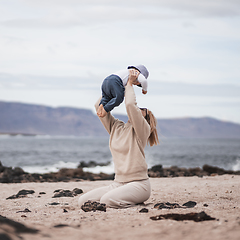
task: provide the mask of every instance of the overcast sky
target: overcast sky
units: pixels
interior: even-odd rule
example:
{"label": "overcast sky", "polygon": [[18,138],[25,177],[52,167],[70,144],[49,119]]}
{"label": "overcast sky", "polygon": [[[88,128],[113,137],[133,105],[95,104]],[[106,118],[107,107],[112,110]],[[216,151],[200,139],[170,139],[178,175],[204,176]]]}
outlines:
{"label": "overcast sky", "polygon": [[[91,109],[101,93],[100,89],[103,78],[115,71],[125,68],[129,65],[143,64],[150,70],[148,95],[141,95],[141,88],[135,88],[138,105],[151,109],[158,118],[189,117],[202,117],[207,116],[229,121],[240,123],[240,0],[203,0],[199,1],[185,0],[124,0],[118,1],[104,0],[0,0],[0,101],[16,101],[41,104],[52,106],[68,106]],[[119,113],[125,113],[124,103],[113,111]]]}

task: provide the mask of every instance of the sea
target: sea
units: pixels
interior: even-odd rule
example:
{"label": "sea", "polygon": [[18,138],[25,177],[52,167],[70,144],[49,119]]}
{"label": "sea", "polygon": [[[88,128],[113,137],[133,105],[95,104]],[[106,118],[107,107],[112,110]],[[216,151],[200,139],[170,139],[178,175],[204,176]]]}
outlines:
{"label": "sea", "polygon": [[[74,168],[78,167],[79,163],[83,161],[87,163],[93,161],[99,164],[103,164],[110,163],[106,166],[98,166],[83,169],[95,173],[105,172],[109,174],[114,172],[114,167],[111,154],[109,148],[109,139],[106,137],[72,137],[60,136],[56,137],[50,136],[25,136],[19,135],[15,136],[5,135],[0,135],[0,160],[3,166],[12,167],[20,167],[25,171],[31,173],[41,173],[56,172],[62,168]],[[148,146],[145,149],[146,161],[149,167],[160,164],[164,167],[176,166],[188,168],[201,167],[205,164],[222,168],[226,170],[240,170],[240,139],[206,139],[200,138],[196,139],[190,138],[161,138],[160,145],[152,147]]]}

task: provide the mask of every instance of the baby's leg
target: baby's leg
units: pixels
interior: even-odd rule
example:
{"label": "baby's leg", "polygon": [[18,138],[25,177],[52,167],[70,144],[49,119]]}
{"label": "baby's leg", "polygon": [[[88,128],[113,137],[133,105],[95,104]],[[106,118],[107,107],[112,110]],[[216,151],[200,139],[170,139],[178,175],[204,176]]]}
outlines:
{"label": "baby's leg", "polygon": [[122,103],[124,99],[124,95],[125,89],[123,85],[118,82],[113,82],[111,88],[112,97],[110,101],[109,100],[105,106],[104,104],[104,108],[106,112],[110,112],[114,108],[118,106]]}

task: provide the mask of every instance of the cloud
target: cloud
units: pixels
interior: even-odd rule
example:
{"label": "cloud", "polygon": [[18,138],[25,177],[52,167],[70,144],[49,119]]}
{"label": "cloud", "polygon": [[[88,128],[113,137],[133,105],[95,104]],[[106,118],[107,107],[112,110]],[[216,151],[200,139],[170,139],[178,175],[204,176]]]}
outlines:
{"label": "cloud", "polygon": [[[45,76],[23,75],[13,75],[4,73],[0,73],[0,83],[2,88],[7,89],[14,89],[37,90],[61,90],[96,91],[100,90],[102,80],[93,75],[89,76],[88,78],[78,77],[59,77]],[[172,95],[173,96],[195,96],[210,97],[239,98],[240,94],[240,86],[228,84],[191,84],[176,82],[149,81],[149,95],[154,96]]]}
{"label": "cloud", "polygon": [[99,80],[94,79],[90,78],[70,77],[61,77],[45,76],[23,75],[13,75],[4,73],[0,73],[0,83],[2,88],[7,89],[14,89],[37,90],[80,90],[87,89],[90,91],[93,89],[100,89],[100,84]]}
{"label": "cloud", "polygon": [[[133,0],[113,1],[70,1],[46,0],[32,1],[28,0],[26,1],[22,1],[22,15],[20,11],[17,17],[13,17],[1,20],[0,24],[5,27],[24,28],[32,28],[36,29],[47,28],[65,28],[103,23],[107,24],[116,21],[154,20],[179,19],[199,18],[226,17],[240,16],[240,2],[232,0],[204,0],[200,1],[184,0],[143,0],[137,1]],[[37,12],[35,17],[31,12],[29,15],[29,7],[32,12]]]}

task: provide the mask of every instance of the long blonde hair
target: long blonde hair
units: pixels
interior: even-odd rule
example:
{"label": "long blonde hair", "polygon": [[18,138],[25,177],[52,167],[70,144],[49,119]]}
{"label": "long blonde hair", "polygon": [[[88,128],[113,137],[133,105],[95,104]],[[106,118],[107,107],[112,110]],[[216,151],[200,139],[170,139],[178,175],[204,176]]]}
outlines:
{"label": "long blonde hair", "polygon": [[151,146],[160,144],[159,143],[157,128],[157,120],[151,111],[147,109],[147,113],[148,115],[147,119],[146,119],[151,128],[150,131],[150,135],[148,139],[148,144]]}

